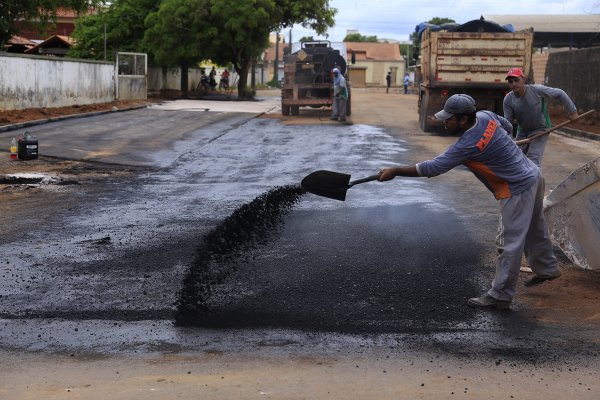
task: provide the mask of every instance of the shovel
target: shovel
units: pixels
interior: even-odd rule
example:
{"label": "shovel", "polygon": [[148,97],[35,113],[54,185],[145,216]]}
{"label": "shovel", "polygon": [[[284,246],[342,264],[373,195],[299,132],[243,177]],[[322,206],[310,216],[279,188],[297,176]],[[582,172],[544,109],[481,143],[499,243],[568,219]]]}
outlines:
{"label": "shovel", "polygon": [[348,189],[357,184],[373,181],[378,179],[379,175],[374,175],[361,179],[350,181],[351,175],[347,174],[323,170],[319,170],[312,173],[305,177],[301,182],[302,187],[308,192],[321,196],[333,199],[344,201],[346,197],[346,193]]}
{"label": "shovel", "polygon": [[546,135],[574,121],[578,120],[591,114],[595,112],[595,109],[592,109],[578,116],[578,117],[572,120],[567,120],[553,127],[541,132],[534,135],[528,138],[516,141],[516,144],[520,146],[527,144],[534,140],[538,138]]}

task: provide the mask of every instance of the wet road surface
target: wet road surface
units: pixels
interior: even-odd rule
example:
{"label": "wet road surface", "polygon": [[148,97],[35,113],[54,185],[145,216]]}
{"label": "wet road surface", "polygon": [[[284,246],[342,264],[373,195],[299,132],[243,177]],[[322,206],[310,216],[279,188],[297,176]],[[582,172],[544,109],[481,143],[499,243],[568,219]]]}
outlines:
{"label": "wet road surface", "polygon": [[[481,216],[492,228],[486,237],[473,228],[471,218],[445,202],[445,182],[411,179],[366,183],[350,189],[345,203],[297,191],[301,178],[319,168],[348,173],[355,179],[374,174],[382,167],[405,162],[409,144],[372,125],[282,126],[277,120],[218,114],[203,126],[178,136],[178,142],[164,150],[169,157],[154,153],[139,158],[144,165],[150,160],[153,170],[126,181],[116,177],[68,193],[77,198],[77,205],[64,210],[39,210],[47,214],[44,225],[34,225],[0,246],[0,347],[5,349],[94,354],[167,351],[248,349],[265,346],[323,349],[381,347],[399,351],[408,347],[461,355],[538,362],[599,355],[592,331],[569,332],[520,318],[518,299],[511,312],[484,312],[467,308],[465,300],[486,290],[492,277],[492,237],[496,215]],[[141,110],[129,115],[128,130],[149,129],[155,110]],[[103,117],[63,122],[65,131],[104,125]],[[479,199],[468,199],[475,204],[495,204],[487,192]],[[246,216],[239,214],[251,203],[259,208]],[[132,165],[138,165],[137,156],[126,156]],[[108,130],[122,129],[114,120]],[[190,111],[190,121],[198,115]]]}

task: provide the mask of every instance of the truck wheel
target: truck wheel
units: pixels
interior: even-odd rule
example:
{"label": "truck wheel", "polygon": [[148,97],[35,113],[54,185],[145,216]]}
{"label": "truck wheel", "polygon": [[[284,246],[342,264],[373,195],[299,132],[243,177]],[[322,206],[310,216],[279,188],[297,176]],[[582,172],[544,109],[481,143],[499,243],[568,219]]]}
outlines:
{"label": "truck wheel", "polygon": [[282,96],[281,107],[282,115],[286,116],[290,115],[290,106],[284,103],[283,98],[283,93],[282,91]]}
{"label": "truck wheel", "polygon": [[293,106],[289,107],[291,108],[291,115],[295,116],[299,115],[299,106]]}
{"label": "truck wheel", "polygon": [[428,121],[428,104],[429,100],[427,94],[423,93],[421,96],[420,102],[420,106],[419,121],[421,129],[425,132],[431,132],[431,125]]}

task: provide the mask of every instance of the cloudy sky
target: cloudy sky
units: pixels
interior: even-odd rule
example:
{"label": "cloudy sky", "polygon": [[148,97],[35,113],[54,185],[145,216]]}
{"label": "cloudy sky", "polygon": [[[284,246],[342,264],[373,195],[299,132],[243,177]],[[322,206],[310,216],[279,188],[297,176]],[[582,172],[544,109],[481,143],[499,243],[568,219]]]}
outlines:
{"label": "cloudy sky", "polygon": [[[464,23],[474,19],[478,19],[481,15],[532,14],[538,15],[543,14],[549,15],[564,14],[600,14],[600,0],[529,0],[511,1],[489,0],[363,0],[330,0],[330,6],[338,9],[335,19],[337,25],[329,30],[329,41],[341,41],[345,37],[347,29],[356,29],[363,35],[369,36],[375,35],[380,39],[391,39],[405,41],[414,30],[416,25],[429,20],[434,17],[449,18],[453,19],[458,23]],[[294,42],[305,36],[317,37],[314,31],[307,30],[297,26],[292,29],[292,38]],[[289,34],[289,29],[282,32],[287,38]]]}

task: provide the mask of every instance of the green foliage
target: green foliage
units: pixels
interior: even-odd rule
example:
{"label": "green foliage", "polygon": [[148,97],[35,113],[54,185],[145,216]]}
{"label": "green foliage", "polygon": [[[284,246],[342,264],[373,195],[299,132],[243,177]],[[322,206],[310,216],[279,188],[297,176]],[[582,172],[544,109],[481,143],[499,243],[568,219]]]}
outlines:
{"label": "green foliage", "polygon": [[154,61],[163,66],[189,66],[203,59],[212,58],[211,48],[212,30],[209,34],[204,28],[209,28],[210,0],[163,0],[158,10],[149,14],[145,21],[146,30],[142,42],[143,47],[148,49]]}
{"label": "green foliage", "polygon": [[365,36],[359,33],[350,33],[342,40],[345,42],[378,42],[377,36]]}
{"label": "green foliage", "polygon": [[99,6],[104,3],[104,0],[0,0],[0,50],[4,45],[13,35],[18,35],[19,31],[18,22],[25,21],[25,25],[36,28],[43,33],[56,19],[56,12],[58,8],[64,8],[73,10],[77,12],[82,12],[86,11],[90,8]]}
{"label": "green foliage", "polygon": [[208,39],[213,48],[212,55],[213,61],[222,64],[231,62],[240,77],[238,85],[238,98],[251,97],[252,93],[246,89],[248,71],[253,60],[257,59],[268,46],[269,33],[298,23],[305,27],[309,27],[322,35],[328,27],[333,26],[334,22],[333,18],[337,10],[328,7],[329,0],[208,0],[213,5],[210,9],[209,23],[198,27],[201,31],[200,36]]}
{"label": "green foliage", "polygon": [[258,59],[267,46],[270,33],[297,24],[314,30],[320,35],[325,33],[328,28],[334,25],[334,16],[338,10],[329,7],[329,0],[114,0],[107,9],[96,16],[85,18],[77,24],[76,35],[77,44],[70,56],[103,59],[104,25],[107,24],[109,59],[115,51],[149,52],[150,59],[166,66],[192,64],[207,58],[219,65],[233,65],[240,77],[238,85],[238,96],[242,98],[252,94],[246,87],[248,74],[252,61]]}
{"label": "green foliage", "polygon": [[76,42],[69,52],[69,57],[91,59],[104,59],[104,33],[106,29],[107,60],[113,60],[115,53],[119,51],[134,52],[145,52],[146,48],[141,44],[146,29],[144,23],[149,13],[157,10],[161,0],[114,0],[108,8],[102,9],[95,15],[86,16],[78,19],[72,35]]}
{"label": "green foliage", "polygon": [[449,18],[443,17],[445,18],[438,17],[434,17],[428,21],[427,22],[434,25],[441,25],[447,23],[455,23],[455,20]]}
{"label": "green foliage", "polygon": [[302,43],[307,42],[313,42],[315,41],[313,37],[314,36],[305,36],[303,37],[298,41]]}

